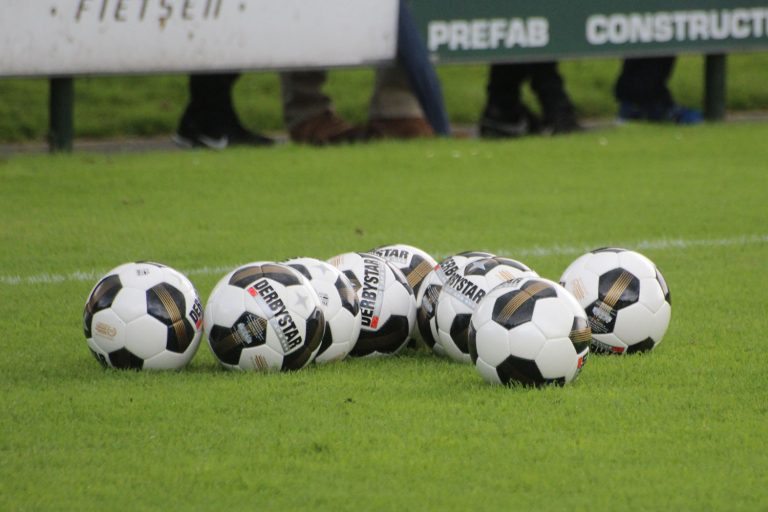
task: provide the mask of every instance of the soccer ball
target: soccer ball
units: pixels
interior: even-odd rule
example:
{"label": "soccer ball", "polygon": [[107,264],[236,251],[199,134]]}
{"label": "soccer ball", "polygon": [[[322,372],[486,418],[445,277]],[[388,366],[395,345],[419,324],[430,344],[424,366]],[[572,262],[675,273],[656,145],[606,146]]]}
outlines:
{"label": "soccer ball", "polygon": [[151,262],[136,262],[121,265],[108,272],[91,291],[85,305],[83,317],[83,325],[88,347],[97,361],[105,367],[128,369],[178,369],[187,365],[197,351],[202,333],[203,311],[199,297],[192,283],[181,273],[165,265]]}
{"label": "soccer ball", "polygon": [[237,268],[223,277],[213,289],[206,305],[204,325],[210,349],[219,362],[227,369],[267,371],[272,370],[288,371],[301,369],[311,362],[319,351],[325,328],[325,320],[319,298],[310,284],[300,273],[285,265],[272,262],[255,262]]}
{"label": "soccer ball", "polygon": [[414,291],[414,295],[418,296],[424,278],[436,267],[437,262],[431,255],[420,249],[409,245],[401,244],[395,244],[375,248],[368,252],[379,255],[397,268],[404,274],[408,283]]}
{"label": "soccer ball", "polygon": [[416,296],[417,314],[416,320],[419,334],[426,345],[439,355],[446,355],[438,341],[438,334],[435,322],[435,314],[437,301],[444,284],[446,277],[445,273],[442,269],[443,264],[452,267],[465,265],[468,261],[495,256],[491,253],[475,251],[469,251],[456,254],[447,258],[437,265],[433,269],[423,280],[419,292]]}
{"label": "soccer ball", "polygon": [[326,329],[315,362],[322,363],[344,359],[357,342],[361,327],[361,315],[358,298],[351,283],[345,275],[335,267],[326,262],[313,258],[302,257],[289,260],[284,263],[298,271],[308,280],[319,297],[326,322]]}
{"label": "soccer ball", "polygon": [[471,316],[483,297],[492,289],[503,282],[522,277],[538,275],[520,261],[499,257],[467,259],[463,265],[459,264],[456,259],[449,259],[442,263],[437,273],[443,283],[436,305],[434,319],[437,335],[437,341],[445,354],[455,361],[466,363],[470,362],[468,343],[468,329]]}
{"label": "soccer ball", "polygon": [[327,261],[346,275],[352,284],[359,300],[362,319],[362,325],[359,338],[350,355],[357,357],[396,354],[405,346],[415,323],[416,308],[414,295],[403,274],[381,257],[368,253],[349,252],[335,256]]}
{"label": "soccer ball", "polygon": [[619,248],[603,248],[589,252],[576,259],[565,271],[560,279],[561,284],[573,294],[585,310],[592,330],[592,352],[623,354],[650,351],[660,343],[668,327],[671,316],[671,301],[669,289],[661,273],[652,261],[638,252]]}
{"label": "soccer ball", "polygon": [[483,378],[490,383],[530,386],[540,386],[553,383],[560,385],[573,381],[578,375],[587,359],[591,334],[586,315],[576,299],[566,289],[554,282],[536,276],[514,280],[498,286],[486,295],[472,315],[469,330],[469,349],[472,361]]}

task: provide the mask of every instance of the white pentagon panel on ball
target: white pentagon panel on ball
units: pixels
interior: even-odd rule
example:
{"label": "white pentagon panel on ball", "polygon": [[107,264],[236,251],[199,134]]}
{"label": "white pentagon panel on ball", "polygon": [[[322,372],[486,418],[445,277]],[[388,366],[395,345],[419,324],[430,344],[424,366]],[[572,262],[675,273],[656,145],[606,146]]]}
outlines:
{"label": "white pentagon panel on ball", "polygon": [[638,303],[646,307],[652,312],[656,312],[667,302],[663,291],[655,276],[651,277],[647,277],[640,280],[640,289]]}
{"label": "white pentagon panel on ball", "polygon": [[[577,298],[564,286],[558,284],[560,287],[558,291],[558,296],[562,298],[566,302],[570,308],[571,313],[576,314],[582,318],[586,320],[587,318],[586,313],[583,307]],[[597,293],[595,297],[597,297]]]}
{"label": "white pentagon panel on ball", "polygon": [[492,316],[493,318],[494,300],[485,301],[487,300],[481,300],[471,316],[471,322],[475,329],[478,329],[487,323],[493,321]]}
{"label": "white pentagon panel on ball", "polygon": [[175,287],[184,294],[196,293],[194,286],[187,277],[176,269],[167,266],[162,269],[164,276],[164,280]]}
{"label": "white pentagon panel on ball", "polygon": [[435,338],[436,342],[432,349],[435,354],[442,357],[448,357],[448,355],[442,345],[440,344],[439,339],[439,332],[435,330]]}
{"label": "white pentagon panel on ball", "polygon": [[491,384],[502,384],[501,380],[499,377],[499,372],[497,371],[495,366],[492,366],[481,359],[479,357],[475,363],[475,368],[482,378],[487,382]]}
{"label": "white pentagon panel on ball", "polygon": [[484,361],[482,359],[478,358],[475,364],[475,366],[478,372],[485,381],[494,384],[502,384],[497,371],[495,366],[490,365]]}
{"label": "white pentagon panel on ball", "polygon": [[604,251],[602,252],[598,252],[590,253],[588,258],[584,266],[585,270],[589,270],[599,276],[611,269],[620,267],[619,262],[618,253],[610,251]]}
{"label": "white pentagon panel on ball", "polygon": [[247,295],[244,293],[243,289],[225,284],[215,290],[210,297],[206,306],[204,315],[206,319],[205,323],[208,335],[209,333],[209,328],[213,323],[214,316],[217,324],[222,326],[229,327],[235,323],[245,310],[245,299]]}
{"label": "white pentagon panel on ball", "polygon": [[144,262],[134,262],[125,264],[118,267],[109,273],[117,273],[124,287],[128,287],[140,289],[148,289],[164,281],[165,275],[163,271],[163,265],[154,263]]}
{"label": "white pentagon panel on ball", "polygon": [[126,324],[143,316],[147,315],[147,311],[146,290],[142,288],[124,287],[117,293],[112,304],[111,308]]}
{"label": "white pentagon panel on ball", "polygon": [[655,277],[656,273],[654,263],[644,255],[634,251],[626,250],[624,252],[618,253],[619,265],[626,270],[627,270],[640,279]]}
{"label": "white pentagon panel on ball", "polygon": [[460,349],[457,345],[450,341],[450,334],[445,332],[441,332],[442,339],[441,344],[442,352],[439,354],[445,355],[455,361],[463,363],[471,363],[471,355],[460,350]]}
{"label": "white pentagon panel on ball", "polygon": [[599,292],[599,275],[593,271],[582,266],[577,266],[573,265],[564,273],[560,279],[560,284],[573,295],[582,307],[592,303],[598,298]]}
{"label": "white pentagon panel on ball", "polygon": [[536,302],[531,321],[540,329],[546,338],[555,338],[568,333],[573,323],[573,313],[568,303],[563,298],[559,297],[546,298],[541,299]]}
{"label": "white pentagon panel on ball", "polygon": [[564,378],[566,383],[570,382],[574,377],[578,369],[579,358],[570,339],[567,337],[548,339],[535,359],[537,365],[543,378],[552,380]]}
{"label": "white pentagon panel on ball", "polygon": [[507,330],[500,325],[494,322],[486,322],[485,324],[477,328],[475,332],[475,340],[477,352],[477,357],[490,365],[495,367],[506,359],[510,353],[509,335]]}
{"label": "white pentagon panel on ball", "polygon": [[145,315],[126,324],[125,328],[126,332],[125,343],[125,347],[133,354],[143,359],[147,359],[156,355],[162,352],[166,349],[166,344],[168,333],[168,327],[158,320],[148,315]]}
{"label": "white pentagon panel on ball", "polygon": [[166,350],[152,357],[144,360],[143,369],[154,370],[166,370],[181,369],[189,363],[195,351],[193,350],[183,354],[172,352]]}
{"label": "white pentagon panel on ball", "polygon": [[[408,323],[411,327],[415,325],[415,316],[416,308],[414,295],[407,285],[406,281],[391,280],[385,284],[385,291],[388,297],[392,297],[390,303],[389,314],[401,315],[408,317]],[[394,272],[399,272],[395,268]]]}
{"label": "white pentagon panel on ball", "polygon": [[257,346],[259,347],[246,348],[242,350],[237,368],[243,370],[258,371],[262,372],[267,371],[276,371],[281,368],[283,360],[283,355],[268,345]]}
{"label": "white pentagon panel on ball", "polygon": [[121,348],[125,347],[125,324],[118,316],[115,312],[110,309],[105,309],[94,314],[91,324],[92,339],[102,350],[108,353]]}
{"label": "white pentagon panel on ball", "polygon": [[665,335],[669,325],[671,316],[671,308],[670,304],[665,302],[654,315],[651,325],[649,327],[649,336],[655,341],[657,346],[661,342]]}
{"label": "white pentagon panel on ball", "polygon": [[546,343],[547,339],[539,327],[531,322],[527,322],[508,331],[509,335],[509,340],[510,354],[520,358],[534,360]]}
{"label": "white pentagon panel on ball", "polygon": [[436,311],[435,320],[438,336],[436,340],[436,345],[439,344],[443,354],[462,362],[468,362],[468,354],[463,354],[456,346],[452,338],[451,331],[454,321],[458,315],[464,315],[471,316],[472,310],[467,306],[456,300],[448,294],[444,294],[440,299]]}
{"label": "white pentagon panel on ball", "polygon": [[649,328],[652,324],[654,320],[654,314],[649,309],[638,303],[636,303],[618,311],[613,333],[626,345],[630,346],[649,338]]}

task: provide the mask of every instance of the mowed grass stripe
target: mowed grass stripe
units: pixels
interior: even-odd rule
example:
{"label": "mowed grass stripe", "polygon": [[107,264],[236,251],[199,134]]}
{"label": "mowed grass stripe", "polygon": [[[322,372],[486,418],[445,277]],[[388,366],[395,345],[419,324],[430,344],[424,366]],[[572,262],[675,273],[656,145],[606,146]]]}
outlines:
{"label": "mowed grass stripe", "polygon": [[[696,247],[724,247],[746,245],[758,245],[768,243],[768,235],[746,235],[733,238],[705,239],[688,240],[679,238],[675,239],[645,240],[616,244],[614,246],[640,251],[649,250],[668,250],[672,251],[683,250]],[[94,281],[104,276],[107,271],[92,270],[77,270],[66,273],[42,273],[28,276],[10,275],[0,275],[0,284],[13,286],[18,285],[33,285],[38,284],[45,285],[69,282],[87,282]],[[589,247],[584,246],[580,247],[557,245],[546,247],[541,247],[510,249],[497,249],[494,254],[521,258],[531,256],[539,257],[577,255],[598,248],[599,242]],[[222,275],[244,263],[234,263],[229,266],[209,266],[180,270],[188,276],[197,276]],[[448,256],[449,252],[433,255],[439,260]]]}

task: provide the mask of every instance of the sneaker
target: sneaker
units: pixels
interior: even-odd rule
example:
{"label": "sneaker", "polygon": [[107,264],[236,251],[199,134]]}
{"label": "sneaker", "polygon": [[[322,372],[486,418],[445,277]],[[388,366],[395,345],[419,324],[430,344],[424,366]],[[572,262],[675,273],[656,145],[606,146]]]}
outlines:
{"label": "sneaker", "polygon": [[328,110],[316,116],[306,120],[289,130],[290,139],[295,142],[321,146],[327,145],[358,142],[367,138],[366,134],[364,129],[353,125],[344,120],[333,111]]}
{"label": "sneaker", "polygon": [[274,141],[268,137],[252,132],[243,127],[233,112],[217,113],[213,115],[194,113],[187,109],[183,115],[176,133],[172,135],[172,140],[181,148],[204,148],[218,150],[237,145],[264,146],[272,145]]}
{"label": "sneaker", "polygon": [[540,122],[536,116],[524,105],[520,105],[512,111],[503,112],[496,107],[489,105],[484,111],[480,123],[480,133],[481,137],[490,138],[514,138],[537,133],[540,131]]}
{"label": "sneaker", "polygon": [[669,122],[684,125],[688,125],[697,124],[703,122],[703,117],[700,111],[679,105],[660,103],[644,105],[627,102],[620,102],[618,118],[620,122],[632,121]]}
{"label": "sneaker", "polygon": [[390,119],[379,119],[368,121],[367,129],[371,138],[378,139],[403,139],[428,138],[434,136],[434,131],[430,124],[423,118],[394,118]]}

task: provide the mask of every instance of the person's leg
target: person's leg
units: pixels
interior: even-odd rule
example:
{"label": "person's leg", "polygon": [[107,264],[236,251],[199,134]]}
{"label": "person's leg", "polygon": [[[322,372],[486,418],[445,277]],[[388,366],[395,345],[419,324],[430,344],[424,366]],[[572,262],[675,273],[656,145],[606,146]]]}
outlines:
{"label": "person's leg", "polygon": [[374,89],[371,97],[369,109],[369,123],[368,128],[371,136],[375,137],[408,138],[422,137],[435,135],[433,129],[424,118],[424,114],[418,100],[412,91],[408,77],[404,69],[398,65],[377,67],[376,72]]}
{"label": "person's leg", "polygon": [[423,115],[435,134],[447,137],[451,132],[450,124],[444,101],[441,84],[430,58],[431,57],[406,1],[399,1],[396,61],[402,75],[406,77],[411,90],[420,105]]}
{"label": "person's leg", "polygon": [[673,104],[672,96],[667,86],[668,81],[671,75],[675,61],[675,57],[654,57],[652,58],[628,58],[623,61],[622,69],[614,88],[615,95],[618,101],[632,103],[640,105],[655,104],[665,104],[669,106]]}
{"label": "person's leg", "polygon": [[181,118],[177,132],[173,137],[174,141],[182,147],[208,147],[214,149],[222,149],[228,146],[241,144],[248,145],[269,145],[274,142],[269,138],[252,132],[243,127],[234,109],[232,101],[232,89],[240,74],[229,73],[225,74],[194,74],[189,76],[189,101]]}
{"label": "person's leg", "polygon": [[322,91],[327,79],[327,72],[323,70],[315,70],[313,71],[299,71],[285,72],[280,74],[281,89],[284,121],[289,131],[304,122],[320,115],[327,111],[333,110],[332,100]]}
{"label": "person's leg", "polygon": [[322,69],[312,71],[297,71],[280,73],[284,121],[292,141],[319,145],[354,141],[358,139],[360,131],[337,115],[334,109],[331,98],[322,91],[327,79],[327,72]]}
{"label": "person's leg", "polygon": [[530,63],[529,68],[531,79],[531,86],[539,101],[542,111],[542,125],[544,130],[556,134],[568,133],[581,129],[576,116],[575,108],[566,91],[564,82],[557,68],[557,62]]}
{"label": "person's leg", "polygon": [[488,82],[486,88],[486,102],[480,122],[480,134],[484,137],[518,137],[538,131],[538,121],[531,111],[523,104],[521,96],[522,85],[529,76],[529,65],[524,63],[515,63],[513,64],[495,64],[490,66]]}
{"label": "person's leg", "polygon": [[623,61],[621,72],[614,86],[614,94],[619,103],[619,119],[627,120],[669,121],[684,124],[693,124],[702,121],[702,116],[698,111],[677,105],[674,100],[667,84],[672,73],[676,57],[628,58]]}

